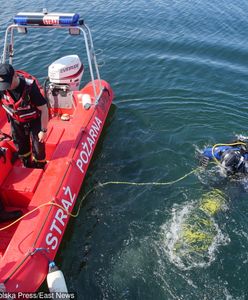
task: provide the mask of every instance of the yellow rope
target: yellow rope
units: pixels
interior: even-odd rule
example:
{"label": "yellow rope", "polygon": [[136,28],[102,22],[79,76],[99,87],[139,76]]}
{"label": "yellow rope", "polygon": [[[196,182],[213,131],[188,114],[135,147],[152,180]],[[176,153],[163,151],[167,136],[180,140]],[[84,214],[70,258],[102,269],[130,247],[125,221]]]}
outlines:
{"label": "yellow rope", "polygon": [[23,215],[19,218],[14,221],[8,225],[7,225],[4,227],[0,228],[0,231],[6,230],[7,229],[15,224],[21,220],[34,212],[42,207],[49,205],[52,205],[57,206],[61,208],[69,214],[62,206],[54,202],[49,202],[42,204],[30,211]]}
{"label": "yellow rope", "polygon": [[167,182],[135,182],[117,181],[111,181],[100,184],[101,187],[111,184],[122,185],[131,185],[140,186],[153,185],[160,186],[167,185],[171,185],[176,183],[184,179],[190,175],[194,173],[199,169],[202,167],[199,167],[193,170],[181,177],[175,180]]}
{"label": "yellow rope", "polygon": [[118,181],[112,181],[101,183],[97,185],[92,188],[84,195],[79,204],[78,210],[77,210],[76,214],[71,213],[67,211],[64,207],[57,203],[53,202],[50,201],[40,205],[32,210],[28,212],[8,225],[4,227],[0,228],[0,232],[7,229],[15,224],[24,218],[38,210],[43,207],[50,205],[56,206],[60,208],[64,211],[69,215],[74,218],[78,217],[83,201],[87,198],[90,193],[99,188],[102,187],[109,185],[125,185],[144,186],[149,185],[160,186],[171,185],[176,183],[182,180],[201,169],[203,168],[201,167],[197,167],[184,175],[181,177],[175,180],[167,182],[138,182]]}
{"label": "yellow rope", "polygon": [[118,181],[112,181],[101,183],[100,183],[92,188],[84,195],[79,204],[78,210],[76,214],[74,215],[70,215],[73,217],[78,217],[78,215],[79,215],[82,203],[87,197],[90,193],[99,188],[102,187],[109,185],[126,185],[143,186],[152,185],[156,186],[160,186],[171,185],[183,180],[192,174],[197,172],[199,170],[203,168],[201,167],[197,167],[184,175],[181,177],[175,180],[167,182],[138,182]]}

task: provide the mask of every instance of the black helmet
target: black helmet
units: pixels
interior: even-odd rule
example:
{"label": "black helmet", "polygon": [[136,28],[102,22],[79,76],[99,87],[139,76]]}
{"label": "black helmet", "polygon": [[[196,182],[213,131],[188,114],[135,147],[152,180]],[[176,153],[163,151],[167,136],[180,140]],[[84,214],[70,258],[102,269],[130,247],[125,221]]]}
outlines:
{"label": "black helmet", "polygon": [[241,156],[240,151],[229,149],[230,150],[226,150],[222,155],[221,160],[221,164],[226,170],[229,174],[233,174],[239,171],[243,163],[244,159],[242,155]]}

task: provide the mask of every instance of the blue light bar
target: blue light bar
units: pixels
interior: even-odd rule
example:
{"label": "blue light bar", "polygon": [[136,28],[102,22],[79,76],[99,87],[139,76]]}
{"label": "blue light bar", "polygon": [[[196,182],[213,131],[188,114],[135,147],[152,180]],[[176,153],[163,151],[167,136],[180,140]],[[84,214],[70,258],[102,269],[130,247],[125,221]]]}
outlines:
{"label": "blue light bar", "polygon": [[30,13],[26,12],[28,13],[18,13],[14,18],[14,23],[18,25],[32,25],[49,26],[56,25],[73,26],[78,25],[79,18],[79,14],[73,13],[45,13],[47,14],[41,13]]}

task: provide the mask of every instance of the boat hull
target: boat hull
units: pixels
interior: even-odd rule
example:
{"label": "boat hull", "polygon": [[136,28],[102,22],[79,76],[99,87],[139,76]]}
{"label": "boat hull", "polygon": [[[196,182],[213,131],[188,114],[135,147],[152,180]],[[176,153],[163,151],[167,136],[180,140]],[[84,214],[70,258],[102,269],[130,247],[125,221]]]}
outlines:
{"label": "boat hull", "polygon": [[[14,232],[7,248],[2,255],[0,266],[0,282],[4,283],[7,292],[35,292],[43,282],[48,272],[48,265],[55,257],[58,251],[72,211],[77,201],[77,197],[84,179],[102,130],[113,99],[113,92],[108,83],[102,80],[103,91],[97,105],[92,105],[87,111],[82,104],[82,94],[88,94],[93,99],[94,92],[91,82],[80,91],[74,92],[74,96],[76,107],[69,121],[63,121],[55,115],[49,122],[49,131],[46,143],[47,156],[49,161],[45,171],[30,170],[26,179],[19,177],[18,185],[23,181],[22,185],[30,186],[28,191],[12,190],[12,197],[8,196],[10,192],[7,188],[6,180],[10,178],[3,181],[0,192],[6,204],[17,207],[22,207],[28,211],[36,210],[22,220],[13,228]],[[96,81],[96,87],[100,83]]]}

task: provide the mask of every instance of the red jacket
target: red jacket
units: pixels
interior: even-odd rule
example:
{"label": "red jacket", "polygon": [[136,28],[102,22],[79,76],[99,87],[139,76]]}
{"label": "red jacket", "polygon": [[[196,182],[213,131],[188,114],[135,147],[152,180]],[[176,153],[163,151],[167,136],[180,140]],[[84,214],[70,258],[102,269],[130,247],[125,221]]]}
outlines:
{"label": "red jacket", "polygon": [[3,91],[1,100],[2,106],[10,117],[21,123],[27,122],[37,118],[40,117],[40,112],[35,105],[34,106],[30,100],[30,95],[29,95],[33,84],[35,80],[35,78],[29,74],[25,72],[20,71],[16,71],[19,75],[25,79],[25,86],[23,90],[22,94],[19,100],[16,103],[15,101],[12,97],[8,90],[4,91]]}

